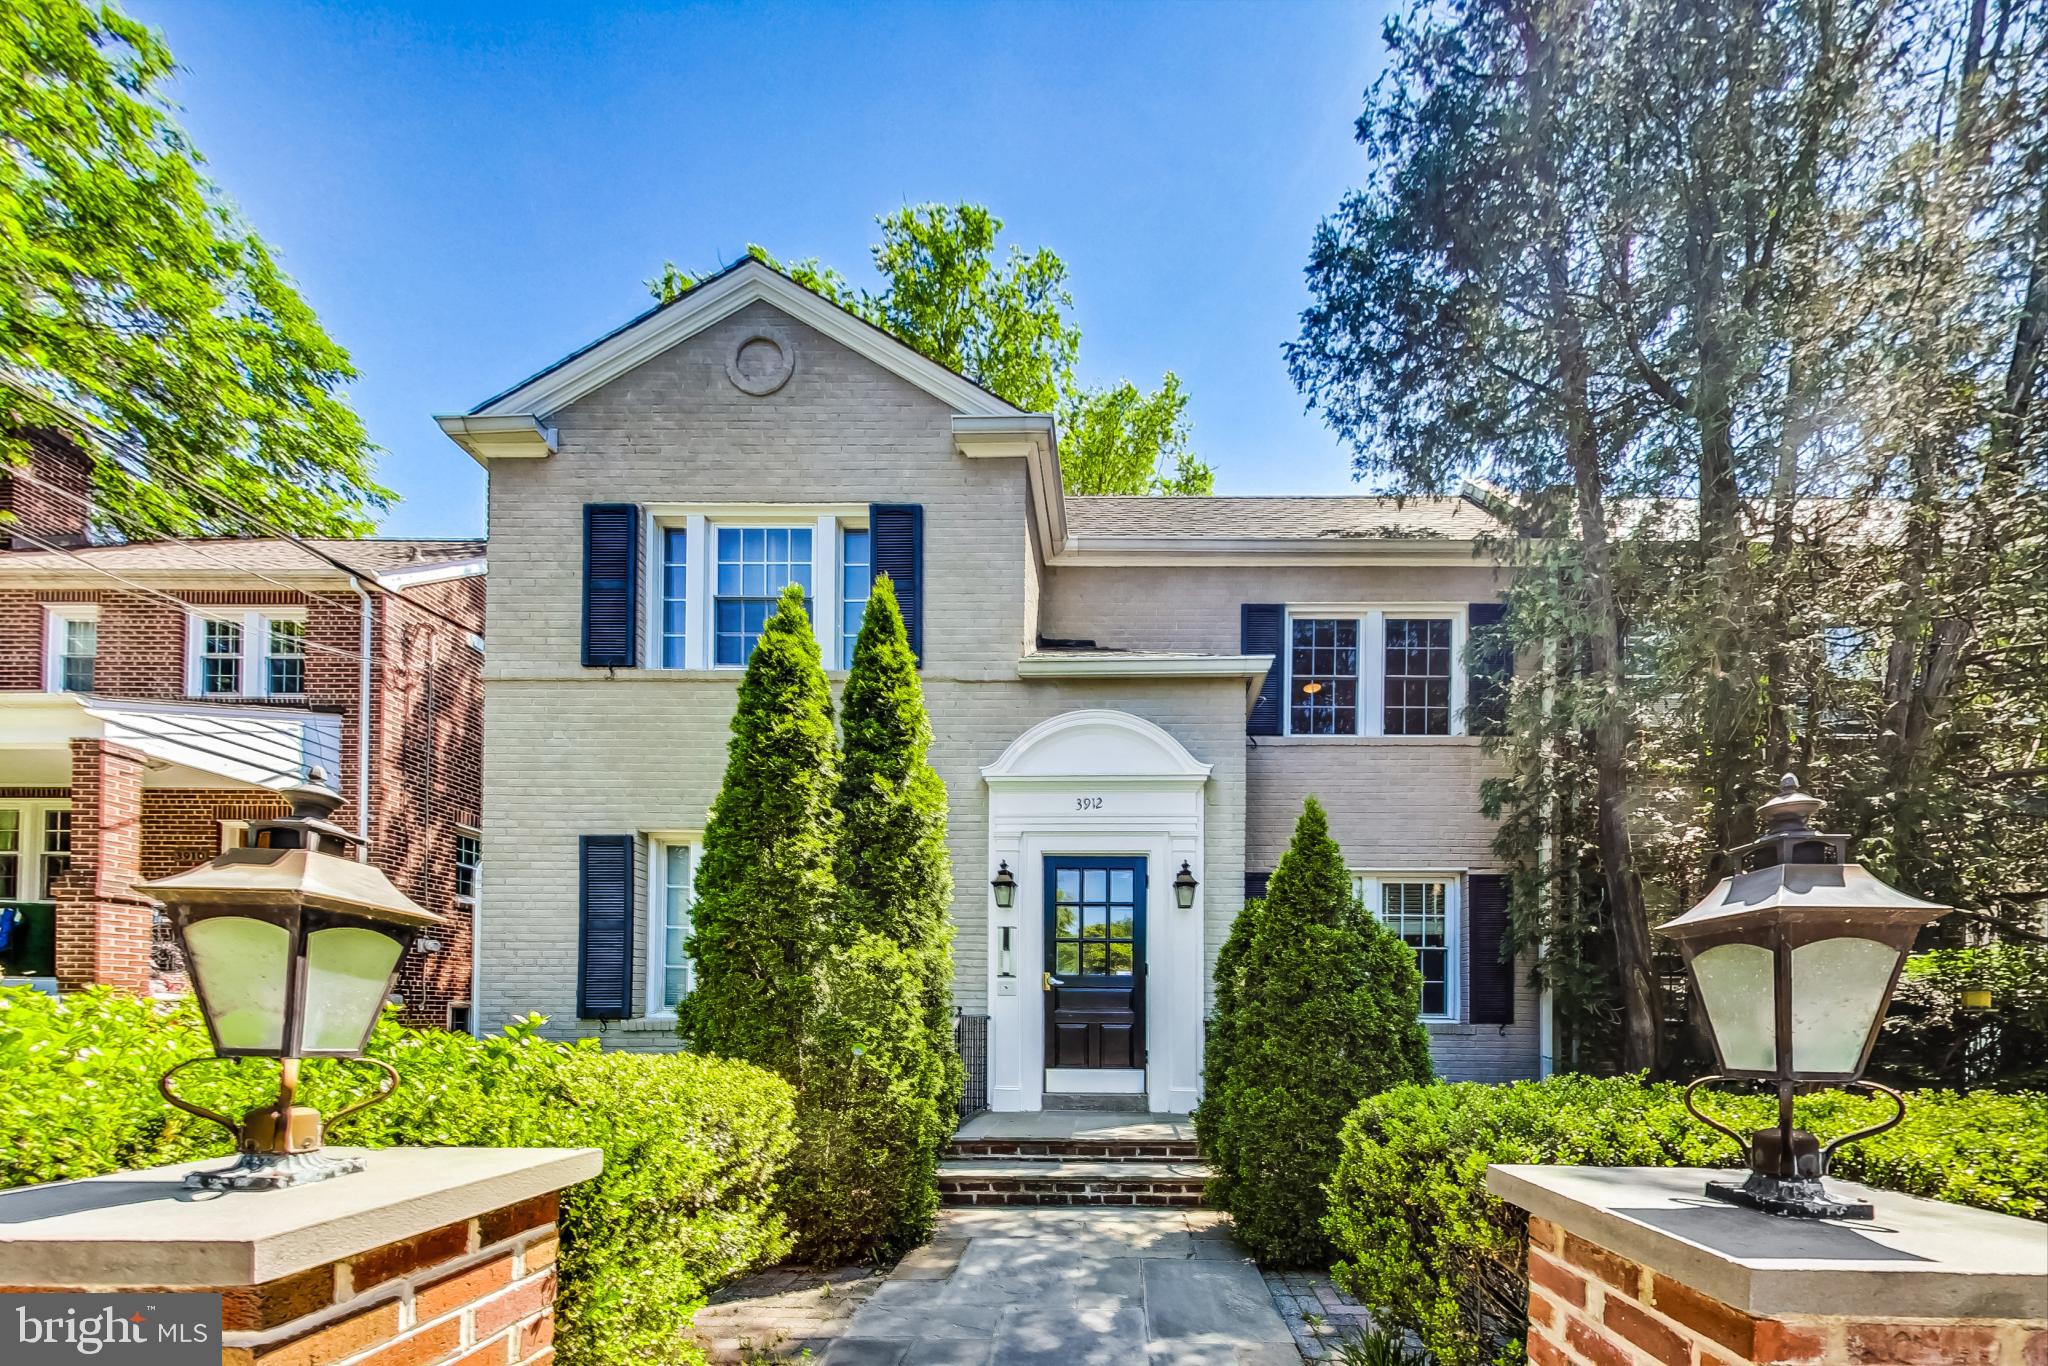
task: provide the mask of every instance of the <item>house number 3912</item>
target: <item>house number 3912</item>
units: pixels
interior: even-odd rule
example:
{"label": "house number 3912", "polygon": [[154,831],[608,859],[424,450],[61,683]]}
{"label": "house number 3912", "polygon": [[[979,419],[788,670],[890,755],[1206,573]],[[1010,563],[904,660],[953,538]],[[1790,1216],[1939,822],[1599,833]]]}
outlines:
{"label": "house number 3912", "polygon": [[1097,796],[1080,796],[1075,798],[1075,810],[1099,810],[1103,808],[1104,798]]}

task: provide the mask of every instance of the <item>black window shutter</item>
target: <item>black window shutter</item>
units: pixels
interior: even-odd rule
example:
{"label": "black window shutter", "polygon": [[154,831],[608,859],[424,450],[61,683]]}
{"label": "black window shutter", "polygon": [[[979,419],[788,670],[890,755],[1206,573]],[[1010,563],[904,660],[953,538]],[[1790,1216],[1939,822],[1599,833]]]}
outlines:
{"label": "black window shutter", "polygon": [[580,869],[578,1017],[588,1019],[621,1019],[631,1014],[631,941],[634,871],[634,837],[630,835],[593,835],[580,837]]}
{"label": "black window shutter", "polygon": [[584,583],[582,664],[593,667],[634,667],[638,661],[638,593],[640,573],[640,519],[638,507],[631,504],[593,503],[584,505]]}
{"label": "black window shutter", "polygon": [[1472,641],[1469,652],[1467,700],[1467,734],[1496,735],[1504,732],[1510,687],[1514,674],[1514,650],[1502,625],[1507,606],[1499,601],[1468,604],[1468,628]]}
{"label": "black window shutter", "polygon": [[1511,955],[1504,955],[1503,947],[1508,935],[1508,877],[1496,874],[1472,874],[1468,880],[1471,981],[1471,1023],[1502,1025],[1513,1023],[1516,969]]}
{"label": "black window shutter", "polygon": [[923,655],[922,625],[924,596],[922,590],[923,510],[920,504],[875,504],[870,507],[872,573],[887,573],[892,580],[910,645],[921,666]]}
{"label": "black window shutter", "polygon": [[1285,604],[1246,603],[1241,606],[1241,653],[1248,655],[1271,655],[1273,661],[1247,718],[1246,734],[1255,735],[1282,735],[1281,660],[1285,622]]}
{"label": "black window shutter", "polygon": [[1247,901],[1264,899],[1267,895],[1271,872],[1246,872],[1245,877],[1245,897]]}

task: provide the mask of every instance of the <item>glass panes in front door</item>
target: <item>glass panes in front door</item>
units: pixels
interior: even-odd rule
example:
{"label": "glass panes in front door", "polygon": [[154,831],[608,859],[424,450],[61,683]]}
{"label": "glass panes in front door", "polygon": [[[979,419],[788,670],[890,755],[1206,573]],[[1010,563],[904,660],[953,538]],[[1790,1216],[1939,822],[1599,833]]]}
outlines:
{"label": "glass panes in front door", "polygon": [[1131,868],[1055,866],[1055,909],[1052,938],[1057,975],[1128,977],[1133,971],[1137,917],[1135,869]]}

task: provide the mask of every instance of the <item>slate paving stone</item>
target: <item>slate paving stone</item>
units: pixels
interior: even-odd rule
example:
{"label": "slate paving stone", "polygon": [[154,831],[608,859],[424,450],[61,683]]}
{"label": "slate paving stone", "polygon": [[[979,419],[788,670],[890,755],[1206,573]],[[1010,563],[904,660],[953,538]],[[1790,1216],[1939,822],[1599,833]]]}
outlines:
{"label": "slate paving stone", "polygon": [[1292,1342],[1290,1331],[1276,1310],[1261,1272],[1247,1263],[1216,1261],[1153,1261],[1144,1265],[1144,1299],[1148,1338],[1154,1342],[1224,1343],[1235,1346]]}
{"label": "slate paving stone", "polygon": [[1006,1310],[996,1332],[992,1361],[998,1366],[1126,1366],[1147,1357],[1143,1313],[1135,1307],[1096,1310],[1055,1307],[1017,1307]]}
{"label": "slate paving stone", "polygon": [[1034,1302],[1072,1301],[1081,1298],[1114,1297],[1135,1305],[1142,1293],[1142,1259],[1131,1256],[1076,1256],[1057,1238],[1039,1239],[973,1239],[951,1278],[945,1282],[945,1298],[952,1303],[994,1305]]}

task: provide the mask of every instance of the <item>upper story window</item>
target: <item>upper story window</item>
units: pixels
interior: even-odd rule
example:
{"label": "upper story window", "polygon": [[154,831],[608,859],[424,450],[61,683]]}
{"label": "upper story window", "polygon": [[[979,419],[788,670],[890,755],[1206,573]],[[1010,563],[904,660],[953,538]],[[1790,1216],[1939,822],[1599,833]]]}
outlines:
{"label": "upper story window", "polygon": [[1464,734],[1466,679],[1462,657],[1466,632],[1464,606],[1437,608],[1303,608],[1290,611],[1286,654],[1287,734],[1299,736],[1447,736]]}
{"label": "upper story window", "polygon": [[99,611],[97,605],[83,604],[49,608],[47,613],[45,683],[46,691],[92,692],[95,686]]}
{"label": "upper story window", "polygon": [[813,577],[813,529],[808,527],[719,526],[716,530],[716,568],[713,664],[723,667],[744,667],[784,587],[794,583],[802,588],[808,606],[811,601]]}
{"label": "upper story window", "polygon": [[1457,1012],[1458,879],[1451,875],[1395,874],[1355,874],[1354,889],[1370,913],[1397,934],[1415,950],[1422,979],[1420,1013],[1427,1020],[1456,1020]]}
{"label": "upper story window", "polygon": [[841,662],[843,667],[850,667],[872,585],[871,532],[866,528],[847,527],[841,531]]}
{"label": "upper story window", "polygon": [[754,508],[654,511],[649,610],[650,638],[660,640],[659,667],[671,669],[743,668],[786,586],[796,583],[802,590],[826,668],[847,667],[869,593],[872,553],[865,509],[821,510],[811,516],[768,515],[769,509]]}
{"label": "upper story window", "polygon": [[305,692],[306,623],[302,609],[268,608],[234,613],[196,613],[188,620],[188,691],[197,697],[296,697]]}
{"label": "upper story window", "polygon": [[459,904],[474,905],[477,899],[481,872],[481,841],[477,834],[469,832],[458,832],[455,837],[454,880],[454,897]]}

